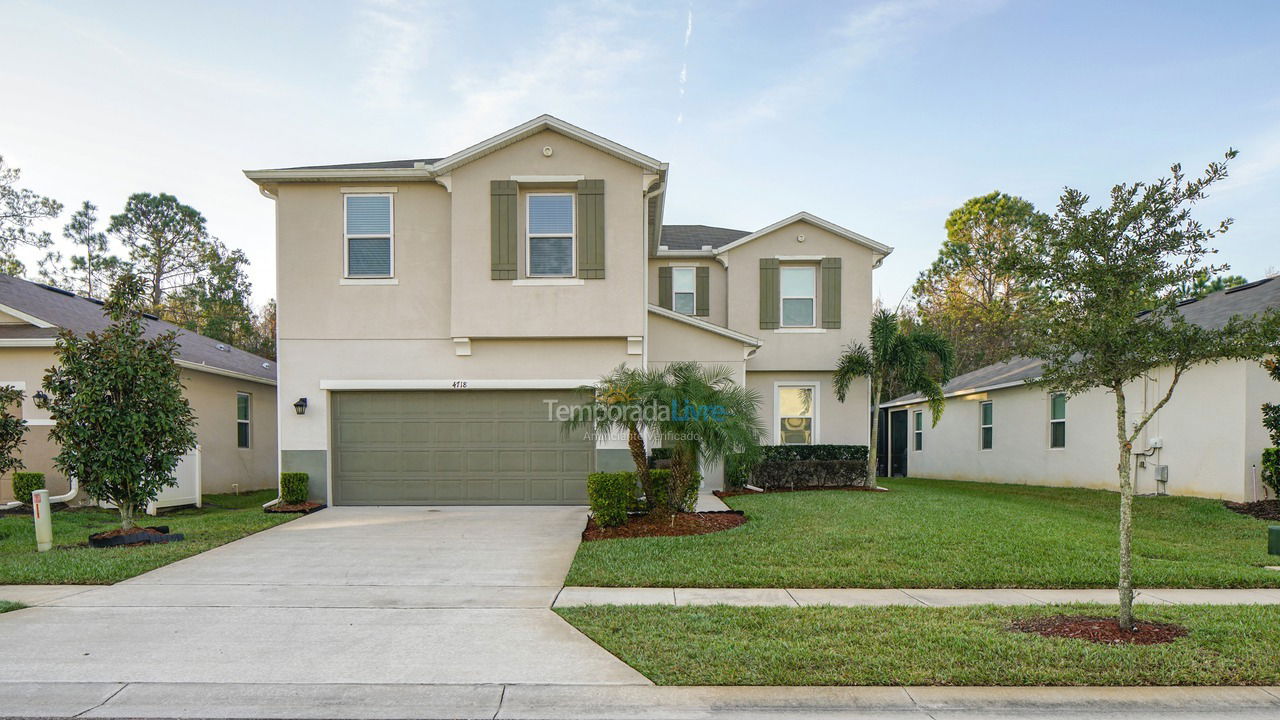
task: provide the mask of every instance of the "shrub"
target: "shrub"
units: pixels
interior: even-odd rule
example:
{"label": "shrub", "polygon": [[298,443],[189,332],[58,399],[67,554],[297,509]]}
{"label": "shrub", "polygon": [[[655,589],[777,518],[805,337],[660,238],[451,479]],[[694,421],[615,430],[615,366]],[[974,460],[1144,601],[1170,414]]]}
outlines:
{"label": "shrub", "polygon": [[602,527],[612,527],[624,524],[627,519],[627,513],[636,497],[637,489],[635,473],[630,471],[620,472],[599,472],[589,474],[587,480],[587,492],[592,514],[597,524]]}
{"label": "shrub", "polygon": [[309,474],[304,472],[281,472],[280,496],[283,503],[289,505],[305,503],[309,497]]}
{"label": "shrub", "polygon": [[[844,485],[864,485],[867,479],[866,467],[868,448],[862,445],[783,445],[761,446],[752,453],[743,453],[730,456],[725,463],[725,488],[739,489],[748,484],[767,489],[779,487],[818,487]],[[804,480],[802,467],[815,474],[811,480]],[[862,463],[862,469],[855,471],[846,463]],[[790,469],[780,467],[801,462],[800,468]],[[838,463],[834,465],[825,465],[821,463]]]}
{"label": "shrub", "polygon": [[651,448],[649,456],[649,468],[669,468],[671,460],[673,456],[673,448]]}
{"label": "shrub", "polygon": [[751,476],[752,484],[766,490],[787,488],[794,489],[832,487],[853,487],[866,485],[867,477],[866,461],[842,460],[799,460],[787,462],[775,461],[762,462],[754,467]]}
{"label": "shrub", "polygon": [[1261,470],[1261,477],[1264,483],[1272,492],[1278,498],[1280,498],[1280,448],[1268,448],[1263,451]]}
{"label": "shrub", "polygon": [[650,473],[654,496],[649,504],[651,508],[658,509],[673,507],[683,512],[691,512],[695,506],[702,479],[700,474],[695,473],[694,481],[690,483],[681,502],[677,505],[669,502],[669,490],[672,478],[672,472],[668,469],[654,469]]}
{"label": "shrub", "polygon": [[13,472],[12,477],[12,487],[15,501],[29,503],[33,492],[46,487],[44,473],[38,472]]}

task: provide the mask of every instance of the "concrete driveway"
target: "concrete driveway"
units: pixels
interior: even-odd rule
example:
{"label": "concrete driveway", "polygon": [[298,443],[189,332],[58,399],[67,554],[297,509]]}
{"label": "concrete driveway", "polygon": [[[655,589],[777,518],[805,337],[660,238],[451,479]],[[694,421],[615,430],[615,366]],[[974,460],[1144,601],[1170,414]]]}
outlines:
{"label": "concrete driveway", "polygon": [[91,590],[23,611],[0,615],[0,635],[8,647],[22,652],[0,653],[0,676],[11,682],[420,683],[649,684],[645,678],[579,633],[549,610],[572,560],[586,518],[583,508],[547,507],[468,508],[379,507],[375,508],[331,508],[112,586]]}

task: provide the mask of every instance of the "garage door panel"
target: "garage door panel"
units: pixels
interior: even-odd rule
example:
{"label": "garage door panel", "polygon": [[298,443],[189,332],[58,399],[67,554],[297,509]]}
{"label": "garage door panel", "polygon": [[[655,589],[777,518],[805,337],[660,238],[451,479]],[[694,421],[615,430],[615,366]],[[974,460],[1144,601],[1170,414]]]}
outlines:
{"label": "garage door panel", "polygon": [[579,504],[585,502],[585,478],[594,466],[594,446],[582,433],[564,434],[559,423],[549,419],[545,399],[571,396],[564,391],[401,391],[393,392],[338,392],[331,397],[335,504]]}

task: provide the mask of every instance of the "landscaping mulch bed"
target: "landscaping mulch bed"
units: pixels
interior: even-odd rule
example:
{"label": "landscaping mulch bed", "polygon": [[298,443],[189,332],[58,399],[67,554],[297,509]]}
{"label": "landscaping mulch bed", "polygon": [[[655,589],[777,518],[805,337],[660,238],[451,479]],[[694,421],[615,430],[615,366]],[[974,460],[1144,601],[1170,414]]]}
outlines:
{"label": "landscaping mulch bed", "polygon": [[670,537],[708,534],[738,527],[748,521],[742,511],[715,511],[711,512],[681,513],[673,515],[658,514],[630,516],[626,524],[617,527],[603,528],[596,524],[594,518],[589,519],[582,536],[583,541],[648,537]]}
{"label": "landscaping mulch bed", "polygon": [[723,498],[747,495],[757,495],[796,492],[827,491],[852,491],[885,492],[889,489],[880,487],[873,488],[862,486],[825,486],[821,487],[808,487],[767,489],[762,492],[744,489],[740,490],[724,490],[712,491],[716,497]]}
{"label": "landscaping mulch bed", "polygon": [[1224,501],[1224,506],[1234,512],[1264,520],[1275,521],[1280,521],[1280,500],[1273,499],[1244,503]]}
{"label": "landscaping mulch bed", "polygon": [[168,526],[154,526],[150,527],[136,527],[127,529],[119,528],[89,536],[89,546],[98,548],[126,546],[133,547],[157,543],[166,543],[183,540],[185,535],[178,533],[170,534]]}
{"label": "landscaping mulch bed", "polygon": [[326,508],[326,504],[308,501],[303,503],[287,504],[280,503],[263,509],[265,513],[289,513],[308,514]]}
{"label": "landscaping mulch bed", "polygon": [[1015,631],[1038,634],[1047,637],[1073,638],[1106,645],[1120,645],[1124,644],[1149,645],[1170,643],[1188,634],[1187,628],[1174,624],[1144,621],[1137,621],[1134,630],[1123,629],[1115,618],[1090,616],[1071,616],[1057,615],[1016,621],[1009,626]]}

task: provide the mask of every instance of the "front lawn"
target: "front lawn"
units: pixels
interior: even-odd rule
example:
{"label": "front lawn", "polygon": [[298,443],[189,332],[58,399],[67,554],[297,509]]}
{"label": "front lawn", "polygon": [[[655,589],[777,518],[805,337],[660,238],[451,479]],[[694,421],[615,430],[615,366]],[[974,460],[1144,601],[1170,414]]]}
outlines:
{"label": "front lawn", "polygon": [[14,602],[10,601],[0,600],[0,614],[25,608],[27,606],[21,603]]}
{"label": "front lawn", "polygon": [[[970,588],[992,587],[1065,588],[1116,586],[1118,494],[1103,491],[915,479],[893,479],[882,483],[891,493],[823,491],[737,496],[726,500],[731,507],[745,511],[750,521],[736,529],[700,536],[595,541],[581,544],[566,583],[580,586]],[[1278,564],[1266,551],[1266,522],[1227,511],[1219,501],[1180,497],[1138,497],[1134,503],[1134,559],[1136,584],[1149,587],[1280,587],[1280,573],[1260,566]]]}
{"label": "front lawn", "polygon": [[660,685],[1280,685],[1280,606],[1143,606],[1137,611],[1141,619],[1184,624],[1190,635],[1168,644],[1108,646],[1075,639],[1049,638],[1006,629],[1016,619],[1059,613],[1115,616],[1115,607],[1079,605],[1071,606],[929,608],[735,607],[603,606],[556,609],[559,614],[600,645]]}
{"label": "front lawn", "polygon": [[158,517],[145,516],[138,521],[142,525],[168,525],[171,532],[185,534],[184,541],[138,547],[94,549],[87,546],[88,535],[119,527],[118,513],[113,510],[90,508],[54,512],[52,516],[55,549],[45,553],[36,553],[32,517],[25,514],[0,517],[0,584],[111,584],[285,522],[298,516],[263,513],[261,505],[277,496],[273,489],[235,495],[206,495],[203,509],[186,508],[160,512]]}

